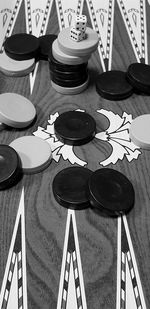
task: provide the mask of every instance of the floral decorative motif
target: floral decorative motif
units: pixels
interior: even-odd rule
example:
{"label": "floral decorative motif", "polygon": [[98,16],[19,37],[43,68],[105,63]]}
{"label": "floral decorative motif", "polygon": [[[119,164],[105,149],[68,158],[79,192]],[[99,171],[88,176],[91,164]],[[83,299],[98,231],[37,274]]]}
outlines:
{"label": "floral decorative motif", "polygon": [[128,115],[125,111],[122,116],[122,117],[117,114],[117,115],[110,111],[107,111],[103,109],[99,110],[97,110],[97,112],[102,114],[107,117],[110,123],[110,124],[107,130],[96,134],[96,138],[107,142],[111,145],[112,149],[112,153],[111,153],[110,157],[100,163],[101,165],[106,166],[111,163],[115,164],[119,159],[122,160],[125,156],[130,163],[133,159],[137,159],[140,153],[139,147],[134,144],[131,140],[129,136],[129,128],[132,121],[132,115]]}
{"label": "floral decorative motif", "polygon": [[50,145],[52,150],[53,158],[56,162],[58,162],[62,156],[65,161],[68,160],[71,164],[75,164],[75,163],[81,166],[83,166],[87,164],[88,163],[84,161],[79,158],[75,155],[73,146],[67,145],[59,141],[56,136],[54,132],[54,123],[59,114],[58,112],[54,113],[56,114],[50,115],[50,119],[48,120],[48,124],[46,129],[42,128],[43,127],[38,127],[37,131],[36,131],[33,133],[34,135],[42,138],[47,141]]}
{"label": "floral decorative motif", "polygon": [[[119,160],[123,160],[125,156],[130,163],[133,159],[137,159],[141,152],[138,147],[132,142],[129,136],[129,128],[132,121],[132,115],[128,115],[125,111],[122,116],[106,110],[102,109],[96,111],[100,114],[103,114],[108,119],[110,124],[107,130],[97,133],[95,137],[96,139],[107,142],[111,145],[112,149],[111,155],[108,158],[101,162],[98,163],[103,166],[106,166],[112,163],[115,164]],[[33,134],[40,137],[45,140],[50,144],[52,150],[53,158],[57,163],[62,157],[65,161],[68,160],[72,164],[77,164],[84,167],[88,163],[84,161],[75,154],[73,146],[67,145],[59,141],[56,136],[54,132],[54,123],[57,118],[60,114],[57,112],[49,117],[47,128],[45,129],[39,126],[37,130]],[[85,111],[77,109],[79,111]]]}

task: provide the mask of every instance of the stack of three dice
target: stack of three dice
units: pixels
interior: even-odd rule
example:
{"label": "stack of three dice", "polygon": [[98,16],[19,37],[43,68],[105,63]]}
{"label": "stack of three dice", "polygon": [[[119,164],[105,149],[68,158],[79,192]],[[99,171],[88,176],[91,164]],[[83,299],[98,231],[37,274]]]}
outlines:
{"label": "stack of three dice", "polygon": [[87,88],[89,80],[88,61],[92,53],[96,50],[98,43],[98,38],[97,34],[92,28],[86,27],[87,19],[85,15],[76,15],[74,22],[74,27],[69,27],[64,29],[58,34],[58,38],[53,42],[52,47],[52,54],[49,58],[50,74],[52,87],[57,91],[63,94],[77,94],[83,91]]}

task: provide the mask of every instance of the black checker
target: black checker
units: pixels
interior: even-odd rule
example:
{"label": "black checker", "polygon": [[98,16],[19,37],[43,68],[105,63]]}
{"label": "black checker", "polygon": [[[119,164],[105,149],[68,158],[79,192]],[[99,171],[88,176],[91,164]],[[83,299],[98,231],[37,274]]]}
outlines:
{"label": "black checker", "polygon": [[57,174],[54,179],[52,184],[53,192],[55,198],[59,204],[66,208],[76,210],[82,210],[87,208],[90,207],[89,201],[88,184],[89,177],[91,176],[92,172],[92,171],[86,168],[80,167],[70,167],[65,169],[64,169]]}
{"label": "black checker", "polygon": [[127,74],[127,78],[128,82],[132,85],[132,87],[139,92],[141,92],[149,95],[150,93],[150,65],[149,65],[142,63],[132,63],[128,68]]}
{"label": "black checker", "polygon": [[82,75],[77,79],[71,79],[68,77],[69,79],[64,78],[64,76],[62,76],[58,77],[55,73],[50,72],[51,80],[56,84],[62,87],[66,87],[70,88],[77,87],[83,84],[87,80],[88,76],[88,74],[84,75]]}
{"label": "black checker", "polygon": [[17,60],[25,60],[33,58],[37,58],[39,50],[39,42],[38,38],[30,34],[24,33],[18,33],[8,37],[4,43],[4,48],[7,55],[11,58]]}
{"label": "black checker", "polygon": [[126,176],[119,172],[115,170],[107,168],[103,168],[95,171],[92,175],[89,180],[90,202],[93,208],[95,208],[104,213],[111,216],[115,216],[123,214],[128,212],[132,209],[134,205],[135,195],[133,186]]}
{"label": "black checker", "polygon": [[128,82],[126,78],[126,74],[125,72],[112,70],[113,71],[108,71],[98,75],[96,83],[96,89],[98,94],[104,98],[108,100],[112,100],[116,101],[119,100],[123,100],[129,97],[133,94],[133,88]]}
{"label": "black checker", "polygon": [[39,37],[39,59],[44,60],[48,60],[49,55],[52,53],[52,43],[53,43],[56,38],[57,40],[57,35],[53,34],[46,34],[46,35]]}
{"label": "black checker", "polygon": [[0,190],[3,190],[8,188],[14,185],[18,182],[22,175],[22,171],[20,159],[16,151],[11,147],[7,145],[2,145],[1,143],[0,148]]}
{"label": "black checker", "polygon": [[62,114],[55,120],[54,127],[55,133],[58,139],[64,143],[70,145],[78,146],[81,145],[85,144],[89,142],[94,138],[96,131],[96,124],[94,119],[88,113],[77,111],[70,111]]}

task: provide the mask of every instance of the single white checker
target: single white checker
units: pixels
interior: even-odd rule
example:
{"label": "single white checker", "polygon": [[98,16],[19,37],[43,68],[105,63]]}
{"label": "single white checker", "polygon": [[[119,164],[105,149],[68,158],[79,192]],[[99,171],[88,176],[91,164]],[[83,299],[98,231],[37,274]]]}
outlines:
{"label": "single white checker", "polygon": [[15,149],[18,154],[20,157],[24,173],[29,174],[38,173],[42,171],[48,167],[51,161],[52,157],[52,153],[50,145],[44,140],[38,137],[34,136],[24,136],[14,140],[14,141],[10,143],[10,146]]}
{"label": "single white checker", "polygon": [[18,128],[23,128],[28,126],[34,119],[36,115],[36,110],[32,102],[23,96],[15,93],[2,93],[4,94],[0,94],[0,122],[11,127]]}
{"label": "single white checker", "polygon": [[1,68],[0,69],[1,73],[5,75],[5,76],[12,77],[23,77],[28,75],[34,71],[35,65],[34,63],[33,66],[27,69],[26,70],[13,72],[5,70]]}
{"label": "single white checker", "polygon": [[6,75],[9,76],[14,76],[19,77],[24,76],[28,74],[33,71],[33,70],[35,66],[35,59],[32,59],[19,61],[12,59],[4,52],[0,54],[0,71]]}
{"label": "single white checker", "polygon": [[132,122],[129,130],[130,136],[131,139],[134,144],[144,149],[150,150],[150,114],[144,114],[134,119],[133,122]]}
{"label": "single white checker", "polygon": [[71,65],[76,65],[84,63],[86,63],[89,59],[91,55],[91,53],[87,54],[87,55],[82,57],[76,56],[72,56],[68,55],[61,51],[61,49],[59,47],[58,41],[57,39],[53,42],[52,47],[52,53],[54,58],[58,61],[64,64]]}
{"label": "single white checker", "polygon": [[83,56],[88,55],[96,50],[98,45],[98,41],[99,41],[97,33],[92,29],[88,27],[86,29],[85,35],[86,35],[85,39],[79,42],[77,42],[73,41],[70,37],[70,27],[66,28],[65,28],[59,33],[58,38],[58,43],[61,50],[65,53],[72,56]]}

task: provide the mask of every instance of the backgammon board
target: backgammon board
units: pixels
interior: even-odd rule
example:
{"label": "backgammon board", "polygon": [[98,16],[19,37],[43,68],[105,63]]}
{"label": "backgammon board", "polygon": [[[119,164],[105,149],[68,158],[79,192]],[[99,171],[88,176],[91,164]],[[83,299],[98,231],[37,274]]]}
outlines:
{"label": "backgammon board", "polygon": [[[138,0],[71,0],[0,0],[0,47],[2,52],[5,39],[15,33],[28,33],[39,37],[46,34],[52,33],[56,35],[65,28],[72,25],[75,15],[84,13],[87,17],[88,25],[98,33],[99,39],[98,48],[92,55],[88,62],[89,76],[89,85],[85,91],[76,95],[66,95],[56,92],[51,83],[48,61],[41,60],[37,63],[33,73],[24,77],[7,77],[0,72],[0,94],[8,92],[23,95],[33,103],[36,109],[37,117],[33,124],[26,129],[18,129],[2,128],[0,136],[0,143],[9,145],[14,139],[26,135],[32,135],[39,136],[50,144],[52,151],[52,161],[48,168],[38,174],[24,175],[21,181],[10,189],[0,191],[0,308],[5,309],[100,309],[148,309],[150,305],[150,191],[150,179],[149,175],[150,163],[150,152],[134,145],[131,141],[129,135],[129,129],[133,119],[140,115],[150,113],[150,99],[148,95],[134,94],[125,100],[119,101],[110,101],[99,96],[95,89],[95,85],[98,74],[110,70],[118,70],[127,71],[129,64],[136,62],[149,63],[150,47],[150,1]],[[135,204],[133,209],[129,214],[114,218],[104,216],[98,211],[94,211],[90,208],[79,211],[72,210],[62,207],[56,202],[52,190],[52,182],[57,173],[67,167],[80,166],[94,170],[105,168],[110,168],[121,172],[132,182],[135,192]],[[54,123],[57,117],[62,113],[70,110],[78,110],[89,113],[96,120],[97,132],[94,139],[87,144],[80,146],[69,146],[61,143],[55,138]]]}

